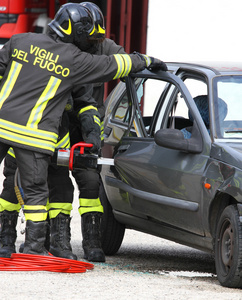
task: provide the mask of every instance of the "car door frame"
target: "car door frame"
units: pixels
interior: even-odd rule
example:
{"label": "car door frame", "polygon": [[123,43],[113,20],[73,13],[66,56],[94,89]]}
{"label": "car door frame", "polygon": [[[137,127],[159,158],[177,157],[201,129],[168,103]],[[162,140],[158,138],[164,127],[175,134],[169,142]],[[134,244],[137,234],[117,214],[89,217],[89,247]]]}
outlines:
{"label": "car door frame", "polygon": [[[158,79],[164,80],[169,83],[174,84],[183,94],[184,98],[188,105],[194,112],[199,120],[198,125],[197,123],[198,129],[201,133],[206,132],[206,128],[203,124],[203,122],[190,93],[187,88],[183,81],[175,75],[166,72],[162,72],[154,73],[147,70],[146,72],[142,72],[142,74],[138,74],[138,77],[147,78]],[[139,109],[138,101],[135,87],[134,82],[134,78],[137,77],[137,74],[133,74],[128,78],[126,80],[127,90],[127,94],[131,101],[133,105],[133,111],[132,116],[130,119],[129,130],[131,129],[135,116],[135,110]],[[177,205],[177,201],[173,200],[176,201],[172,204],[184,207],[189,208],[195,212],[198,208],[194,203],[190,203],[190,207],[186,201],[181,201]],[[129,193],[137,193],[137,191],[127,186],[125,189],[125,184],[121,181],[117,186],[112,180],[112,185],[116,186]],[[127,145],[124,144],[126,139],[124,136],[122,140],[122,144],[120,147],[122,153],[128,149]],[[208,137],[205,133],[203,140],[207,144],[206,138]],[[168,199],[165,197],[163,197],[164,202],[168,203],[167,202]],[[208,139],[208,143],[209,143],[211,147],[211,140]],[[133,138],[127,137],[130,142]],[[118,156],[114,157],[114,164],[117,157]],[[147,135],[143,137],[147,139]],[[117,153],[120,151],[117,149]],[[204,145],[203,148],[204,150]]]}

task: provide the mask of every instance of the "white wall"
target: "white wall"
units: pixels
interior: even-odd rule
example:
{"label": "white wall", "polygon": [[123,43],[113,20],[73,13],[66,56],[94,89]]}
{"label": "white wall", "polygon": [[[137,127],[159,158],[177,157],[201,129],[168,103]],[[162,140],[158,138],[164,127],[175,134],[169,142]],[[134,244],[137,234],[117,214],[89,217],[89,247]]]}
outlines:
{"label": "white wall", "polygon": [[242,61],[242,0],[149,0],[148,24],[147,43],[147,54],[159,58],[164,61]]}

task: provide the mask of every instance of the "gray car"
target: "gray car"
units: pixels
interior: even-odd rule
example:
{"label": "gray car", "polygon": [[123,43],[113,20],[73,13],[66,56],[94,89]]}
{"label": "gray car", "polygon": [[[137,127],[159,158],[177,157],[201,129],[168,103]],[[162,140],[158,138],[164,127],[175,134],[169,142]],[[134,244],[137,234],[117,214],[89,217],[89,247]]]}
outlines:
{"label": "gray car", "polygon": [[167,239],[208,252],[214,253],[217,277],[222,286],[242,288],[242,64],[222,64],[214,63],[207,65],[180,63],[167,63],[168,72],[146,70],[129,76],[114,89],[106,101],[106,114],[104,122],[104,138],[103,157],[114,158],[114,165],[103,165],[101,174],[103,184],[100,195],[104,208],[104,219],[102,233],[102,243],[106,255],[114,255],[120,248],[126,228],[130,228]]}

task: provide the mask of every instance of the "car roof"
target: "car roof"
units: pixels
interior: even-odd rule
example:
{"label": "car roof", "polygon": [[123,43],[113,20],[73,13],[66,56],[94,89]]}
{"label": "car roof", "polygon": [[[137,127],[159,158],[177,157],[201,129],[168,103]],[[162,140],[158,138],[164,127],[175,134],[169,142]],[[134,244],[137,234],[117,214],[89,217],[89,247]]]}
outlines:
{"label": "car roof", "polygon": [[210,73],[213,72],[215,76],[216,75],[231,75],[231,73],[236,74],[241,74],[242,76],[242,63],[240,62],[166,62],[168,69],[169,70],[174,72],[181,68],[182,69],[186,69],[196,71],[201,71],[206,73],[206,71]]}

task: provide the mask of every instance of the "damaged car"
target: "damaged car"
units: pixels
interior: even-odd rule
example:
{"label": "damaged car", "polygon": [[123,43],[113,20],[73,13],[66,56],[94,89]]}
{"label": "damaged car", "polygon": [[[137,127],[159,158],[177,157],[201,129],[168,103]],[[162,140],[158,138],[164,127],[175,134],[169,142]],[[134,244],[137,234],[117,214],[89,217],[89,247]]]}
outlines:
{"label": "damaged car", "polygon": [[167,63],[168,72],[146,70],[131,75],[117,85],[106,100],[106,113],[104,121],[104,145],[102,149],[103,158],[113,158],[113,165],[103,165],[101,174],[102,180],[100,196],[104,209],[104,218],[102,230],[102,245],[106,255],[113,255],[120,249],[126,228],[140,231],[214,254],[217,277],[222,286],[237,288],[242,288],[242,84],[242,64],[211,63],[207,64],[183,63]]}

